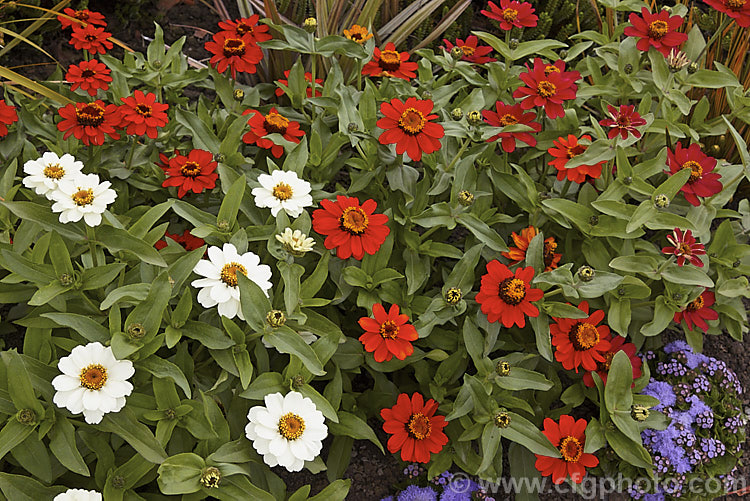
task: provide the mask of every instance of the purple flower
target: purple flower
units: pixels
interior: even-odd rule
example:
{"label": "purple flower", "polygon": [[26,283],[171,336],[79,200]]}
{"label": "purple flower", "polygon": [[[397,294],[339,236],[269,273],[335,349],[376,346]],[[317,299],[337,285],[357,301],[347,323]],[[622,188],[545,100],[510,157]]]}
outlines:
{"label": "purple flower", "polygon": [[705,375],[702,374],[697,376],[693,382],[692,387],[693,391],[700,392],[709,393],[711,389],[711,384],[708,379]]}
{"label": "purple flower", "polygon": [[479,485],[474,481],[462,478],[458,480],[450,482],[445,488],[440,497],[440,501],[471,501],[473,492],[479,490]]}
{"label": "purple flower", "polygon": [[680,340],[676,340],[664,346],[663,351],[669,354],[680,351],[688,352],[692,352],[692,348],[687,342]]}
{"label": "purple flower", "polygon": [[430,487],[420,487],[416,485],[411,485],[398,494],[397,501],[437,501],[437,493]]}
{"label": "purple flower", "polygon": [[661,403],[653,407],[654,410],[660,410],[666,407],[670,407],[675,404],[676,398],[672,387],[668,382],[658,381],[652,378],[649,383],[644,389],[642,393],[657,398]]}

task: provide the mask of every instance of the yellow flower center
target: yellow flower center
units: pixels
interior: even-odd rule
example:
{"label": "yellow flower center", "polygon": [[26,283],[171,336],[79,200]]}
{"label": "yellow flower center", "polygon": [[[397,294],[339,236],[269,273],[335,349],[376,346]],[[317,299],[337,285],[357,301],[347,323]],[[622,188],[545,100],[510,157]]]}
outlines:
{"label": "yellow flower center", "polygon": [[697,297],[695,300],[688,304],[687,309],[687,311],[693,312],[699,310],[704,307],[705,302],[702,296]]}
{"label": "yellow flower center", "polygon": [[374,36],[366,28],[355,24],[350,30],[344,30],[343,33],[347,38],[361,44]]}
{"label": "yellow flower center", "polygon": [[339,218],[339,224],[341,229],[355,235],[360,235],[364,233],[368,226],[369,220],[367,213],[362,209],[358,207],[347,207]]}
{"label": "yellow flower center", "polygon": [[220,280],[227,285],[231,287],[237,287],[238,283],[237,274],[238,272],[247,277],[247,272],[246,268],[242,265],[235,262],[231,262],[224,265],[220,273]]}
{"label": "yellow flower center", "polygon": [[734,10],[741,10],[747,2],[747,0],[725,0],[725,4],[729,9]]}
{"label": "yellow flower center", "polygon": [[79,378],[81,386],[93,390],[99,390],[103,387],[107,380],[107,371],[101,364],[91,364],[81,370]]}
{"label": "yellow flower center", "polygon": [[690,245],[686,243],[681,243],[677,249],[677,253],[683,255],[692,255],[692,250]]}
{"label": "yellow flower center", "polygon": [[92,203],[94,199],[93,190],[91,189],[79,189],[79,191],[75,193],[72,197],[73,202],[78,206],[83,206],[88,205]]}
{"label": "yellow flower center", "polygon": [[270,133],[277,133],[282,134],[286,133],[290,121],[276,112],[270,112],[264,119],[264,128]]}
{"label": "yellow flower center", "polygon": [[661,39],[665,35],[666,35],[669,29],[667,22],[661,20],[657,20],[649,24],[648,31],[649,37],[657,40]]}
{"label": "yellow flower center", "polygon": [[552,83],[546,80],[542,80],[544,81],[539,82],[537,88],[538,95],[544,98],[548,98],[556,94],[556,86]]}
{"label": "yellow flower center", "polygon": [[399,119],[398,125],[406,134],[415,135],[423,130],[426,122],[424,115],[419,110],[410,107],[404,111]]}
{"label": "yellow flower center", "polygon": [[399,69],[401,64],[401,60],[400,53],[396,51],[390,50],[382,50],[380,57],[380,67],[386,70],[393,71]]}
{"label": "yellow flower center", "polygon": [[398,336],[399,328],[393,320],[389,320],[380,325],[380,332],[381,336],[385,339],[394,339]]}
{"label": "yellow flower center", "polygon": [[553,239],[549,239],[544,242],[543,254],[543,258],[545,267],[550,267],[554,260],[554,254],[557,247],[557,243]]}
{"label": "yellow flower center", "polygon": [[563,459],[567,462],[576,462],[580,459],[583,452],[583,444],[576,438],[571,436],[567,436],[561,439],[559,449]]}
{"label": "yellow flower center", "polygon": [[549,76],[552,73],[559,73],[560,71],[560,69],[553,65],[547,65],[545,68],[545,76]]}
{"label": "yellow flower center", "polygon": [[272,191],[273,196],[279,200],[284,201],[289,199],[293,196],[292,187],[285,183],[281,182],[275,186]]}
{"label": "yellow flower center", "polygon": [[304,432],[305,428],[304,420],[300,416],[293,413],[287,413],[280,418],[278,425],[279,433],[285,438],[289,440],[295,440],[300,438]]}
{"label": "yellow flower center", "polygon": [[464,57],[470,57],[474,54],[475,50],[475,48],[469,46],[463,45],[465,46],[461,46],[461,48],[463,52]]}
{"label": "yellow flower center", "polygon": [[614,357],[615,353],[610,351],[604,354],[604,362],[597,362],[597,370],[601,372],[608,372],[611,366],[612,361]]}
{"label": "yellow flower center", "polygon": [[521,303],[526,296],[526,283],[522,280],[510,277],[502,281],[499,285],[499,297],[505,302],[510,305],[517,305]]}
{"label": "yellow flower center", "polygon": [[701,165],[697,161],[690,160],[681,165],[681,169],[691,169],[691,174],[688,182],[694,182],[699,179],[700,179],[703,173],[703,169]]}
{"label": "yellow flower center", "polygon": [[145,117],[150,117],[152,114],[152,107],[145,104],[139,104],[135,107],[135,111],[139,114]]}
{"label": "yellow flower center", "polygon": [[507,8],[503,10],[502,15],[503,19],[507,22],[511,23],[517,19],[518,15],[518,11],[514,9],[508,8]]}
{"label": "yellow flower center", "polygon": [[194,161],[188,161],[180,167],[180,173],[185,177],[196,178],[201,172],[201,168],[200,164]]}
{"label": "yellow flower center", "polygon": [[584,351],[590,349],[598,344],[600,340],[600,336],[596,327],[596,326],[586,322],[579,322],[572,327],[569,333],[570,340],[574,348],[579,351]]}
{"label": "yellow flower center", "polygon": [[246,53],[246,45],[242,39],[233,38],[229,38],[224,41],[223,49],[223,53],[225,57],[242,56]]}
{"label": "yellow flower center", "polygon": [[63,168],[58,164],[51,164],[44,167],[43,173],[45,177],[58,180],[64,176],[65,172]]}
{"label": "yellow flower center", "polygon": [[518,119],[514,116],[510,114],[504,114],[500,119],[500,124],[503,126],[513,125],[519,123]]}
{"label": "yellow flower center", "polygon": [[419,440],[423,440],[431,435],[431,424],[429,418],[421,413],[414,413],[410,418],[406,426],[408,434],[413,438]]}
{"label": "yellow flower center", "polygon": [[95,103],[90,103],[77,110],[76,108],[76,119],[79,125],[97,127],[103,123],[104,119],[104,108]]}

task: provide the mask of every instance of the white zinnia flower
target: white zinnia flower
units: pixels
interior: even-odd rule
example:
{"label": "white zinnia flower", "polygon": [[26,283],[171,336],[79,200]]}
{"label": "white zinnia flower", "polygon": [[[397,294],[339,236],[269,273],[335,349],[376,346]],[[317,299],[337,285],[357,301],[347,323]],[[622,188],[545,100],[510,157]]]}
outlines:
{"label": "white zinnia flower", "polygon": [[112,202],[116,199],[117,195],[115,191],[109,188],[112,184],[108,181],[101,182],[97,174],[80,174],[73,179],[69,180],[62,180],[58,183],[57,190],[50,192],[50,198],[56,202],[52,206],[53,212],[60,212],[59,220],[63,223],[76,222],[83,218],[86,224],[93,227],[99,225],[102,219],[101,215]]}
{"label": "white zinnia flower", "polygon": [[74,414],[83,413],[86,423],[96,424],[101,421],[105,413],[120,411],[125,405],[127,396],[131,394],[133,387],[127,380],[135,373],[131,360],[118,360],[114,357],[111,347],[104,347],[99,341],[75,347],[68,356],[61,358],[58,363],[58,367],[62,373],[53,379],[52,383],[56,391],[53,400],[58,407],[67,409]]}
{"label": "white zinnia flower", "polygon": [[295,256],[303,256],[305,253],[313,250],[314,243],[314,239],[307,236],[299,230],[292,231],[288,226],[283,233],[275,235],[275,237],[283,246],[286,251]]}
{"label": "white zinnia flower", "polygon": [[304,207],[311,206],[313,202],[310,192],[312,186],[306,181],[299,179],[296,173],[292,171],[275,170],[270,175],[262,174],[257,178],[262,187],[253,188],[252,193],[255,198],[256,206],[260,208],[271,208],[271,213],[275,217],[282,208],[290,217],[298,217],[304,211]]}
{"label": "white zinnia flower", "polygon": [[80,175],[83,167],[83,163],[76,160],[71,154],[65,154],[61,157],[54,153],[50,152],[45,152],[40,159],[30,160],[25,163],[23,169],[26,174],[23,180],[23,186],[34,189],[37,194],[50,197],[50,193],[56,190],[60,181],[67,180],[71,180]]}
{"label": "white zinnia flower", "polygon": [[283,397],[280,393],[265,395],[265,406],[255,406],[250,409],[248,415],[249,422],[245,429],[247,438],[252,441],[256,451],[264,456],[264,461],[271,467],[278,465],[284,466],[288,471],[301,471],[305,461],[312,461],[320,454],[323,439],[327,436],[327,427],[324,423],[325,418],[310,399],[293,390]]}
{"label": "white zinnia flower", "polygon": [[218,304],[218,313],[230,319],[238,316],[241,320],[245,320],[240,307],[240,295],[237,277],[237,273],[243,274],[259,286],[267,296],[272,285],[270,279],[272,275],[271,268],[267,265],[260,264],[260,257],[252,252],[247,252],[239,256],[235,245],[227,243],[221,248],[214,246],[208,248],[209,260],[200,260],[192,271],[207,278],[197,279],[190,284],[194,287],[201,288],[198,294],[198,302],[207,309]]}
{"label": "white zinnia flower", "polygon": [[52,501],[102,501],[102,494],[96,491],[80,489],[69,489],[65,492],[57,495]]}

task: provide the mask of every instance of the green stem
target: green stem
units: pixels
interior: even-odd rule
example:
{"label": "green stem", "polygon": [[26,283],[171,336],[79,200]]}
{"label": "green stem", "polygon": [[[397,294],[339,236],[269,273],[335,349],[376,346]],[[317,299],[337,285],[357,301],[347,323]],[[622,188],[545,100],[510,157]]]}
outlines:
{"label": "green stem", "polygon": [[429,229],[420,236],[420,241],[422,242],[426,241],[427,238],[440,228],[439,226],[436,226]]}
{"label": "green stem", "polygon": [[544,293],[544,297],[545,299],[559,294],[563,292],[561,288],[558,288],[553,291]]}
{"label": "green stem", "polygon": [[93,267],[99,267],[98,258],[96,253],[95,236],[95,231],[94,227],[86,225],[86,233],[89,247],[92,257]]}
{"label": "green stem", "polygon": [[[316,73],[316,65],[317,57],[315,53],[311,54],[311,97],[314,98],[316,89],[315,85]],[[311,112],[312,116],[312,122],[314,123],[316,116],[316,107],[313,103]],[[315,48],[315,39],[313,34],[310,34],[311,40],[311,45]]]}
{"label": "green stem", "polygon": [[675,261],[675,256],[670,256],[670,258],[663,262],[657,269],[655,273],[659,276],[663,270],[670,264]]}
{"label": "green stem", "polygon": [[133,139],[130,149],[128,159],[126,166],[127,170],[131,170],[132,166],[132,162],[134,155],[135,148],[137,141],[137,140],[134,136]]}
{"label": "green stem", "polygon": [[567,195],[569,191],[570,187],[572,183],[570,179],[566,179],[565,183],[564,184],[563,189],[561,193],[561,198],[565,198]]}
{"label": "green stem", "polygon": [[446,172],[450,172],[452,170],[456,163],[467,148],[470,142],[470,138],[466,138],[458,151],[451,162],[446,168]]}
{"label": "green stem", "polygon": [[79,291],[81,296],[84,300],[84,301],[92,310],[98,314],[102,314],[100,309],[83,291]]}

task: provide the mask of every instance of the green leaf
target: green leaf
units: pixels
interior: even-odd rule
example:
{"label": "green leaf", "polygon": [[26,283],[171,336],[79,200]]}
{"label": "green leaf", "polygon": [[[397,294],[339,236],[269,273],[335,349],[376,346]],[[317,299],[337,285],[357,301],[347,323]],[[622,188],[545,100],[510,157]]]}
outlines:
{"label": "green leaf", "polygon": [[651,200],[652,203],[655,202],[655,198],[659,195],[666,195],[672,201],[674,198],[690,177],[691,173],[690,169],[681,169],[681,170],[671,175],[654,190]]}
{"label": "green leaf", "polygon": [[338,479],[330,484],[319,493],[308,500],[309,501],[345,501],[351,485],[351,479]]}
{"label": "green leaf", "polygon": [[445,281],[445,288],[455,287],[460,288],[464,296],[468,293],[475,281],[475,273],[484,245],[480,242],[470,248],[452,268],[450,273]]}
{"label": "green leaf", "polygon": [[103,288],[113,283],[115,278],[128,265],[125,263],[111,263],[92,268],[87,268],[83,270],[81,278],[82,285],[80,290],[90,290]]}
{"label": "green leaf", "polygon": [[675,311],[667,304],[666,299],[662,294],[656,298],[654,306],[654,315],[651,321],[642,326],[641,333],[646,336],[654,336],[663,332],[672,321],[674,316]]}
{"label": "green leaf", "polygon": [[509,250],[504,241],[496,231],[490,228],[487,224],[470,213],[465,212],[460,214],[455,218],[457,222],[472,232],[476,236],[478,240],[497,252],[505,252]]}
{"label": "green leaf", "polygon": [[228,348],[236,344],[224,331],[206,323],[189,320],[179,329],[182,335],[198,341],[208,348],[218,350]]}
{"label": "green leaf", "polygon": [[546,301],[541,304],[542,309],[551,317],[565,318],[580,319],[589,317],[589,315],[578,308],[569,304],[558,302]]}
{"label": "green leaf", "polygon": [[616,274],[597,270],[595,273],[594,278],[587,282],[580,281],[574,285],[581,297],[586,298],[594,298],[602,296],[605,293],[614,290],[623,282],[624,278],[623,276]]}
{"label": "green leaf", "polygon": [[322,365],[316,353],[302,338],[298,333],[286,326],[282,326],[264,335],[264,339],[275,348],[278,352],[293,355],[299,358],[310,372],[316,375],[323,375],[326,373],[323,369]]}
{"label": "green leaf", "polygon": [[501,388],[514,391],[530,389],[546,391],[553,387],[553,383],[540,373],[519,367],[512,367],[510,374],[506,376],[497,376],[494,380],[497,385]]}
{"label": "green leaf", "polygon": [[127,232],[137,239],[143,239],[149,231],[173,205],[174,200],[172,199],[150,208],[134,223],[130,227]]}
{"label": "green leaf", "polygon": [[647,222],[653,219],[657,213],[657,210],[654,206],[654,202],[650,199],[645,200],[637,207],[630,220],[627,224],[625,230],[628,233],[635,231]]}
{"label": "green leaf", "polygon": [[159,466],[157,481],[161,492],[166,495],[173,495],[188,494],[200,491],[201,487],[200,479],[202,470],[206,465],[204,459],[196,454],[192,453],[181,453],[168,458]]}
{"label": "green leaf", "polygon": [[145,370],[158,378],[171,378],[183,391],[187,398],[191,398],[191,389],[190,385],[181,369],[173,363],[156,355],[152,355],[145,359],[136,362],[137,367]]}
{"label": "green leaf", "polygon": [[706,273],[700,269],[686,263],[685,266],[669,265],[661,273],[663,278],[675,284],[686,285],[693,285],[707,287],[714,287],[714,282]]}
{"label": "green leaf", "polygon": [[277,392],[284,393],[288,390],[288,386],[285,386],[283,378],[280,373],[272,372],[261,373],[255,380],[254,379],[247,389],[240,393],[240,396],[252,400],[263,400],[266,395]]}
{"label": "green leaf", "polygon": [[47,487],[27,475],[16,475],[0,472],[0,490],[8,500],[17,501],[36,501],[53,499],[57,495],[65,491],[65,487]]}
{"label": "green leaf", "polygon": [[83,458],[77,448],[76,443],[75,429],[72,423],[66,418],[58,415],[56,421],[49,434],[50,440],[49,446],[51,451],[64,467],[73,472],[85,476],[90,476],[90,472]]}
{"label": "green leaf", "polygon": [[155,248],[141,240],[135,238],[125,230],[106,225],[102,225],[96,228],[95,233],[96,240],[106,247],[112,252],[127,251],[141,261],[161,267],[166,267],[167,264]]}
{"label": "green leaf", "polygon": [[612,413],[625,410],[629,412],[632,404],[632,395],[631,388],[633,381],[632,366],[629,358],[624,351],[619,351],[615,355],[610,366],[605,387],[605,403],[608,411]]}
{"label": "green leaf", "polygon": [[512,412],[508,412],[511,418],[509,426],[502,431],[503,437],[522,445],[533,453],[560,459],[560,453],[540,430],[524,417]]}
{"label": "green leaf", "polygon": [[285,261],[279,261],[277,265],[284,283],[284,302],[287,315],[291,315],[296,311],[299,306],[300,288],[301,277],[305,271],[304,267],[295,263],[288,263]]}
{"label": "green leaf", "polygon": [[7,369],[7,374],[8,390],[13,403],[18,410],[28,409],[32,410],[36,413],[37,419],[42,419],[45,414],[45,409],[36,397],[32,383],[26,366],[18,353],[14,350],[9,350],[1,353],[2,359]]}
{"label": "green leaf", "polygon": [[309,384],[306,384],[297,389],[302,395],[311,399],[315,405],[317,409],[321,411],[326,418],[335,423],[339,423],[339,418],[336,411],[329,401]]}
{"label": "green leaf", "polygon": [[482,459],[481,463],[477,470],[477,474],[483,472],[491,466],[500,445],[501,437],[501,431],[491,419],[485,424],[480,441],[482,451],[481,453]]}
{"label": "green leaf", "polygon": [[0,205],[5,207],[18,217],[24,220],[32,221],[40,226],[45,230],[51,232],[57,232],[60,236],[73,241],[81,241],[85,239],[84,233],[78,226],[74,225],[63,224],[59,222],[57,214],[52,213],[48,205],[39,205],[32,202],[12,202],[0,201]]}
{"label": "green leaf", "polygon": [[226,192],[226,194],[223,199],[217,215],[217,224],[220,222],[225,221],[229,223],[229,228],[233,227],[236,221],[238,212],[243,198],[247,182],[244,173],[240,177],[235,180]]}
{"label": "green leaf", "polygon": [[530,323],[534,331],[537,349],[540,355],[545,359],[551,362],[553,359],[551,342],[549,318],[545,313],[541,312],[538,316],[529,318]]}
{"label": "green leaf", "polygon": [[237,274],[240,295],[241,309],[246,322],[257,332],[264,332],[266,323],[265,318],[267,314],[272,308],[268,297],[257,284],[242,274]]}
{"label": "green leaf", "polygon": [[62,274],[67,274],[73,277],[74,271],[68,249],[64,241],[56,231],[50,232],[50,241],[48,254],[58,279]]}
{"label": "green leaf", "polygon": [[102,421],[99,425],[99,429],[106,432],[114,433],[129,444],[148,461],[159,464],[167,459],[167,455],[163,448],[156,439],[149,428],[137,420],[135,414],[127,407],[118,412],[105,414]]}
{"label": "green leaf", "polygon": [[[35,431],[36,427],[23,424],[18,421],[15,417],[12,415],[0,431],[0,457],[4,457],[13,449],[20,444]],[[42,416],[37,415],[38,418]]]}
{"label": "green leaf", "polygon": [[178,107],[175,111],[176,122],[182,126],[187,128],[192,134],[190,134],[193,142],[193,147],[203,149],[212,152],[220,151],[221,144],[213,130],[213,127],[209,128],[200,118],[195,112],[184,110]]}
{"label": "green leaf", "polygon": [[140,324],[145,332],[145,337],[144,342],[149,341],[154,338],[160,329],[163,316],[171,295],[171,287],[167,270],[163,271],[153,280],[148,294],[145,300],[137,304],[127,317],[125,321],[125,328],[127,329],[134,324]]}
{"label": "green leaf", "polygon": [[338,413],[339,423],[328,423],[330,432],[335,435],[345,435],[358,440],[369,440],[379,448],[385,454],[383,447],[371,427],[363,420],[357,416],[347,412],[341,411]]}
{"label": "green leaf", "polygon": [[630,439],[617,429],[609,429],[605,428],[605,435],[608,443],[614,450],[617,455],[624,460],[634,466],[649,470],[653,467],[650,455],[642,445],[637,443]]}

